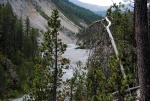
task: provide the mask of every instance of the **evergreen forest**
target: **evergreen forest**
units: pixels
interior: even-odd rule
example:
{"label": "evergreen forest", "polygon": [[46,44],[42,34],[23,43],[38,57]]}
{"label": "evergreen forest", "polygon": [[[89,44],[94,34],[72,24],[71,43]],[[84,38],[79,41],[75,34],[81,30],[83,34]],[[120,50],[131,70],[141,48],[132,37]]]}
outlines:
{"label": "evergreen forest", "polygon": [[38,34],[38,29],[33,28],[30,26],[30,22],[28,16],[24,22],[22,19],[23,18],[17,18],[17,17],[13,12],[11,5],[8,2],[6,5],[2,4],[0,6],[0,99],[12,98],[22,96],[23,89],[22,85],[26,83],[27,77],[32,74],[32,68],[34,65],[34,59],[37,54],[38,46],[37,40]]}
{"label": "evergreen forest", "polygon": [[90,24],[95,21],[102,18],[103,17],[99,15],[94,13],[94,12],[91,11],[82,7],[78,6],[74,4],[68,0],[49,0],[52,1],[61,12],[72,21],[79,26],[82,27],[81,23],[83,22],[84,23]]}
{"label": "evergreen forest", "polygon": [[[40,10],[36,9],[40,14],[46,17],[48,29],[44,32],[40,32],[39,29],[33,28],[28,15],[25,20],[23,17],[19,17],[13,12],[13,8],[9,2],[5,4],[0,4],[0,101],[7,101],[18,98],[22,98],[23,101],[149,101],[150,99],[150,33],[150,0],[134,0],[134,6],[131,10],[123,4],[118,5],[114,3],[107,11],[106,17],[103,18],[86,9],[78,6],[66,0],[48,0],[57,6],[53,10],[51,15],[49,16]],[[87,50],[88,56],[86,63],[82,61],[77,61],[74,66],[70,63],[76,58],[75,54],[72,60],[63,56],[64,53],[70,49],[70,44],[66,44],[58,37],[62,28],[60,17],[60,13],[62,13],[77,25],[81,27],[80,31],[76,36],[77,40],[76,43],[78,47],[76,47],[75,51],[80,50],[80,51]],[[73,72],[72,76],[68,75],[68,77],[64,79],[64,75],[71,70]],[[40,34],[44,35],[42,41],[38,41]],[[84,23],[89,26],[85,28],[80,23]],[[132,3],[131,0],[125,0]],[[81,55],[80,58],[84,58]]]}

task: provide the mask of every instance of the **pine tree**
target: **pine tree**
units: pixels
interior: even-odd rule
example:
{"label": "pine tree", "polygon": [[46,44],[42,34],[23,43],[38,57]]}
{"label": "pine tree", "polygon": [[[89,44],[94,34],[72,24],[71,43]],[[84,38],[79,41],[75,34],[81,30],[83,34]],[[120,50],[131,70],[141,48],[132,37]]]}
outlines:
{"label": "pine tree", "polygon": [[19,20],[17,27],[17,45],[19,50],[21,51],[22,50],[23,42],[23,27],[22,16]]}
{"label": "pine tree", "polygon": [[12,54],[11,53],[9,49],[11,48],[11,41],[10,41],[12,37],[11,34],[11,27],[13,16],[14,15],[13,12],[12,8],[9,2],[4,6],[4,8],[2,10],[2,20],[1,18],[2,22],[2,34],[1,39],[2,37],[2,44],[1,42],[2,46],[2,51],[6,56],[6,54],[8,55]]}
{"label": "pine tree", "polygon": [[30,28],[30,21],[28,16],[27,15],[25,22],[25,30],[27,39],[28,39]]}
{"label": "pine tree", "polygon": [[[114,4],[116,5],[111,6],[107,13],[107,15],[112,17],[114,19],[110,19],[112,23],[110,30],[111,30],[119,51],[119,57],[121,60],[125,70],[126,75],[128,75],[124,79],[121,73],[119,63],[113,54],[113,50],[110,46],[111,44],[109,39],[108,34],[105,30],[105,28],[102,24],[108,24],[104,22],[106,21],[98,21],[93,23],[90,27],[86,28],[82,34],[87,36],[84,36],[83,41],[86,41],[91,41],[89,42],[94,44],[90,44],[92,48],[91,53],[89,57],[87,67],[88,65],[88,72],[86,81],[88,90],[87,92],[87,96],[88,100],[107,101],[114,99],[118,99],[119,101],[123,101],[124,99],[131,100],[135,97],[131,98],[128,93],[127,88],[128,88],[127,83],[129,87],[133,87],[135,85],[134,68],[135,66],[136,68],[136,62],[132,62],[132,57],[131,53],[132,49],[135,50],[132,46],[132,39],[131,34],[133,33],[132,30],[132,21],[130,17],[130,11],[126,8],[123,14],[121,10],[121,9],[125,9],[123,5],[118,5]],[[114,58],[109,59],[111,55]],[[136,55],[136,52],[133,53]],[[96,35],[97,37],[94,36]]]}
{"label": "pine tree", "polygon": [[135,26],[136,24],[135,28],[137,44],[137,48],[138,60],[137,58],[138,70],[139,79],[140,89],[141,101],[148,101],[150,98],[150,78],[149,80],[150,76],[150,53],[149,48],[150,50],[149,45],[150,47],[149,43],[148,36],[148,26],[147,9],[147,0],[135,0]]}
{"label": "pine tree", "polygon": [[29,50],[30,48],[29,52],[30,50],[30,57],[33,58],[36,56],[36,53],[38,49],[38,44],[37,40],[38,34],[38,29],[32,28],[30,31],[30,38],[32,45],[31,43]]}
{"label": "pine tree", "polygon": [[[22,18],[21,18],[18,20],[17,16],[14,14],[10,3],[5,3],[7,4],[0,4],[0,73],[2,78],[0,78],[2,83],[0,90],[4,93],[0,93],[0,98],[7,99],[14,96],[15,98],[18,92],[23,92],[22,85],[23,85],[27,82],[26,81],[27,76],[31,75],[33,69],[30,67],[33,67],[34,62],[33,61],[33,57],[34,59],[37,49],[37,38],[38,30],[36,30],[33,28],[31,32],[32,33],[29,37],[30,44],[28,43],[26,35],[24,32]],[[8,66],[9,62],[9,61],[14,65],[13,70],[14,68],[14,72],[16,72],[18,76],[18,77],[14,79],[17,79],[17,84],[16,82],[15,88],[13,84],[13,79],[10,72],[10,66]],[[30,53],[30,57],[28,57],[32,59],[28,60],[26,57],[26,53],[28,53],[25,51],[26,47],[30,47],[29,51]],[[3,59],[10,60],[8,61],[3,60]],[[32,48],[33,46],[34,48],[34,49]]]}
{"label": "pine tree", "polygon": [[40,49],[41,55],[37,60],[37,62],[34,68],[33,75],[34,76],[29,77],[29,85],[33,86],[28,91],[30,94],[31,99],[34,100],[38,101],[41,100],[55,101],[57,100],[58,90],[56,89],[60,88],[60,84],[62,83],[61,77],[63,76],[63,72],[62,69],[64,66],[58,60],[58,54],[63,54],[63,53],[66,49],[66,44],[63,44],[60,39],[57,38],[58,32],[60,29],[60,20],[58,20],[58,12],[57,10],[53,10],[53,12],[51,16],[49,21],[48,22],[49,27],[50,25],[50,29],[46,32],[44,34],[44,42],[41,43],[41,45]]}
{"label": "pine tree", "polygon": [[54,37],[55,51],[55,61],[54,76],[54,80],[53,95],[53,101],[56,101],[57,92],[56,94],[57,87],[57,83],[58,69],[57,67],[58,63],[57,65],[58,61],[57,58],[58,52],[57,54],[58,51],[57,50],[58,46],[57,43],[58,45],[57,40],[57,34],[59,29],[60,31],[60,20],[58,20],[59,14],[58,16],[58,11],[56,10],[55,9],[52,13],[52,15],[48,22],[49,27],[53,28],[52,32],[52,36]]}

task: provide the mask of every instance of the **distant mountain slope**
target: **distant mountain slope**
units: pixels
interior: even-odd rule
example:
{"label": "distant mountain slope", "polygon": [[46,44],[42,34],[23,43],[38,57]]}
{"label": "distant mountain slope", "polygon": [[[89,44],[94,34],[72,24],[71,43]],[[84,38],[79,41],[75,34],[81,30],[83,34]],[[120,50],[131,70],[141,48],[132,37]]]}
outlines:
{"label": "distant mountain slope", "polygon": [[[99,15],[92,12],[91,11],[84,8],[78,6],[68,1],[69,0],[0,0],[0,3],[5,3],[8,1],[9,1],[12,6],[13,10],[16,14],[18,17],[22,17],[24,19],[28,16],[30,20],[32,27],[38,28],[40,32],[44,32],[48,29],[47,20],[51,15],[53,9],[55,8],[59,9],[59,13],[62,27],[63,29],[60,33],[60,38],[64,38],[62,39],[66,42],[66,40],[71,40],[67,42],[70,42],[72,40],[66,38],[68,37],[72,38],[72,36],[75,36],[74,33],[78,33],[79,29],[84,26],[91,23],[96,20],[101,19],[101,18]],[[39,39],[41,42],[42,40],[43,35],[41,35]]]}
{"label": "distant mountain slope", "polygon": [[[8,0],[10,3],[13,9],[13,10],[18,17],[22,17],[23,20],[25,20],[27,16],[29,17],[30,21],[32,27],[39,29],[39,30],[41,33],[40,37],[38,38],[40,42],[41,40],[42,42],[43,36],[42,34],[48,29],[47,20],[46,18],[51,16],[52,10],[57,7],[51,2],[47,0]],[[80,27],[75,24],[64,15],[63,13],[59,12],[59,19],[61,20],[61,24],[63,29],[59,34],[59,38],[61,38],[64,43],[70,43],[74,42],[74,40],[70,38],[72,38],[72,36],[75,36],[74,33],[78,33]],[[0,0],[0,3],[5,3],[8,1],[4,0]]]}
{"label": "distant mountain slope", "polygon": [[[41,31],[41,29],[45,31],[45,29],[46,31],[48,27],[47,23],[47,19],[44,16],[50,17],[53,9],[55,8],[55,5],[49,1],[47,0],[8,0],[12,7],[14,12],[15,12],[18,17],[22,17],[24,20],[28,15],[30,20],[30,21],[33,26],[40,29]],[[79,27],[77,26],[65,16],[64,17],[63,13],[59,12],[61,23],[61,25],[65,27],[67,29],[72,31],[73,32],[78,32]],[[8,1],[4,0],[0,0],[0,3],[5,3]]]}
{"label": "distant mountain slope", "polygon": [[100,6],[87,3],[82,2],[78,0],[68,0],[71,2],[81,7],[83,7],[90,10],[99,15],[104,16],[106,15],[106,12],[109,7],[110,6]]}
{"label": "distant mountain slope", "polygon": [[105,11],[110,7],[108,6],[100,6],[92,4],[82,2],[78,0],[68,0],[71,2],[79,6],[83,7],[92,11]]}
{"label": "distant mountain slope", "polygon": [[59,8],[60,11],[67,17],[76,24],[80,26],[82,26],[81,22],[83,23],[90,24],[94,21],[95,21],[102,18],[102,17],[97,14],[96,14],[89,10],[82,7],[76,5],[68,0],[48,0],[51,1],[55,4],[57,8]]}
{"label": "distant mountain slope", "polygon": [[106,17],[106,11],[92,11],[95,13],[104,17],[105,15]]}

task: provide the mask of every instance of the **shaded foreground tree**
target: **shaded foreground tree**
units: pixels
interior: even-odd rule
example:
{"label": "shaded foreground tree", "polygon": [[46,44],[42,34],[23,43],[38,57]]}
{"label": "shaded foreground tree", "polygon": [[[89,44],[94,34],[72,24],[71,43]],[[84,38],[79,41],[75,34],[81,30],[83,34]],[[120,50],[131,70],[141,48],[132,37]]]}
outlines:
{"label": "shaded foreground tree", "polygon": [[64,65],[66,61],[65,62],[64,58],[59,61],[59,59],[57,59],[59,55],[63,54],[66,49],[67,45],[62,43],[61,41],[62,40],[57,38],[58,32],[61,29],[60,20],[58,20],[59,16],[58,10],[54,9],[50,18],[48,21],[49,28],[47,32],[44,33],[44,38],[42,43],[41,44],[40,50],[41,56],[40,56],[35,59],[36,65],[34,66],[33,75],[30,77],[28,77],[28,84],[24,87],[29,95],[30,96],[26,96],[24,100],[27,101],[59,101],[58,98],[58,97],[61,92],[61,90],[59,90],[61,87],[63,82],[62,81],[62,77],[64,73],[62,69],[64,69]]}
{"label": "shaded foreground tree", "polygon": [[57,79],[58,74],[58,70],[57,66],[58,64],[57,55],[57,51],[58,45],[56,44],[58,44],[57,40],[57,36],[59,29],[60,31],[60,25],[61,27],[60,22],[60,20],[58,20],[59,14],[58,16],[58,11],[57,10],[53,10],[52,15],[48,22],[49,27],[53,28],[52,32],[52,36],[54,39],[55,51],[54,55],[55,53],[55,61],[54,74],[53,75],[54,79],[53,94],[53,101],[56,101],[57,97],[57,81],[58,77]]}
{"label": "shaded foreground tree", "polygon": [[138,61],[138,70],[140,89],[141,101],[146,101],[150,100],[150,55],[148,37],[148,25],[147,8],[147,0],[135,0],[135,28],[137,44],[138,59],[137,63]]}

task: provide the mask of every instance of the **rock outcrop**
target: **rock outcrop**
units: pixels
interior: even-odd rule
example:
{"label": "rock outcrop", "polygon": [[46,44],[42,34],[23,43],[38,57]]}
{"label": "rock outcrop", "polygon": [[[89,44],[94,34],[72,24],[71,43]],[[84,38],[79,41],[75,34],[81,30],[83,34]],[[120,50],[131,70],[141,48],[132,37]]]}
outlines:
{"label": "rock outcrop", "polygon": [[16,73],[15,66],[10,60],[4,57],[2,58],[1,58],[0,62],[2,65],[3,70],[5,70],[5,74],[8,78],[9,76],[11,80],[11,84],[15,86],[17,84],[18,78],[18,74]]}
{"label": "rock outcrop", "polygon": [[111,42],[105,27],[104,26],[101,21],[102,20],[97,21],[92,24],[83,31],[79,36],[84,44],[89,48],[91,49],[90,54],[88,61],[89,61],[89,66],[90,64],[92,68],[92,64],[95,64],[97,62],[101,63],[101,66],[99,67],[103,72],[104,73],[107,75],[108,71],[106,67],[107,67],[109,60],[111,53],[112,55],[113,50]]}

